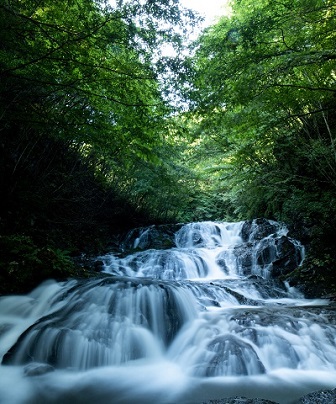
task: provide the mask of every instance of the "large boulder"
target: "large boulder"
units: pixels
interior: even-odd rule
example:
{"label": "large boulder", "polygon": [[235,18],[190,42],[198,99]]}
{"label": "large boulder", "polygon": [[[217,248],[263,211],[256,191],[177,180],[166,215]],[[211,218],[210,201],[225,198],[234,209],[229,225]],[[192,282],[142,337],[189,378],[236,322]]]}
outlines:
{"label": "large boulder", "polygon": [[120,246],[123,252],[130,253],[136,251],[140,251],[150,249],[168,249],[176,246],[175,243],[175,234],[182,226],[182,224],[170,224],[166,225],[154,225],[149,227],[143,228],[137,228],[127,233],[123,240],[120,242]]}
{"label": "large boulder", "polygon": [[241,273],[239,274],[242,275],[247,276],[252,274],[253,262],[254,262],[253,257],[253,248],[252,250],[253,244],[251,243],[246,243],[239,245],[234,248],[234,255],[236,256],[237,260],[237,265],[240,269]]}
{"label": "large boulder", "polygon": [[299,249],[296,242],[286,236],[282,236],[277,239],[275,243],[277,252],[276,253],[276,260],[272,264],[272,276],[286,275],[296,269],[300,264],[302,260],[302,252],[300,247]]}
{"label": "large boulder", "polygon": [[260,240],[270,235],[275,233],[279,230],[281,225],[279,223],[262,218],[256,218],[258,219],[249,220],[244,223],[242,227],[241,236],[244,242],[251,241],[255,241]]}
{"label": "large boulder", "polygon": [[234,252],[242,275],[259,274],[268,277],[270,276],[275,278],[284,275],[286,275],[298,268],[302,260],[303,249],[299,242],[287,236],[287,231],[286,227],[279,223],[261,218],[244,222],[241,232],[242,244],[235,247]]}

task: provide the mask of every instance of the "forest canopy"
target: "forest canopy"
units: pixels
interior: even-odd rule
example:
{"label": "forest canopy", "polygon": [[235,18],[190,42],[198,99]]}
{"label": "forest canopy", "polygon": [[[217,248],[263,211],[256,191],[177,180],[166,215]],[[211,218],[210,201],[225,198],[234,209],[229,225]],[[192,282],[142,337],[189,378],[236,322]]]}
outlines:
{"label": "forest canopy", "polygon": [[[311,241],[312,266],[321,268],[320,275],[324,272],[332,274],[335,269],[333,237],[336,213],[336,128],[335,111],[336,81],[336,7],[333,1],[318,0],[273,2],[265,0],[255,1],[239,0],[232,2],[232,14],[230,18],[224,17],[215,25],[206,30],[196,44],[195,56],[191,60],[193,75],[190,97],[192,101],[192,112],[200,122],[195,131],[201,134],[200,154],[217,163],[209,165],[216,170],[216,185],[218,192],[234,214],[241,218],[263,216],[285,221],[300,230],[300,237],[306,242],[305,236]],[[212,171],[208,177],[215,177]]]}
{"label": "forest canopy", "polygon": [[[126,1],[70,0],[56,3],[49,0],[0,0],[0,124],[1,138],[0,153],[2,202],[0,226],[0,242],[7,252],[6,261],[1,267],[0,277],[20,277],[19,267],[26,265],[26,272],[48,256],[56,268],[59,262],[88,248],[99,250],[113,233],[143,224],[198,220],[238,220],[261,216],[287,222],[312,248],[311,265],[329,273],[335,266],[332,236],[336,221],[336,146],[335,142],[336,6],[331,0],[302,0],[274,2],[267,0],[236,0],[231,2],[232,13],[204,30],[191,47],[187,38],[198,22],[198,17],[175,0],[130,0]],[[175,50],[173,56],[165,56],[164,47]]]}

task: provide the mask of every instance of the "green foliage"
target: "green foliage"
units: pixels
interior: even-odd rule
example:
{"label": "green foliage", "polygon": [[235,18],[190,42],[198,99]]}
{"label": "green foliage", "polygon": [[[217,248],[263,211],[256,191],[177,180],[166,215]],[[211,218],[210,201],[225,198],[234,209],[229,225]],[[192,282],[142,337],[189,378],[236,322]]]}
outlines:
{"label": "green foliage", "polygon": [[[172,110],[162,95],[174,81],[174,75],[179,65],[179,59],[161,57],[159,46],[165,43],[177,49],[182,49],[182,37],[173,30],[177,25],[181,31],[195,18],[190,11],[182,9],[178,1],[164,0],[155,2],[119,1],[115,4],[91,0],[78,0],[57,4],[49,0],[12,2],[2,0],[0,4],[0,34],[3,39],[0,50],[0,128],[4,141],[2,148],[12,147],[11,157],[12,171],[7,170],[7,175],[12,176],[10,183],[16,186],[15,172],[24,170],[25,165],[31,163],[31,154],[42,139],[49,138],[64,142],[66,148],[80,151],[83,160],[90,163],[96,175],[108,180],[119,189],[125,189],[140,198],[145,186],[129,185],[139,182],[138,174],[134,175],[134,166],[150,167],[139,181],[148,184],[147,195],[155,181],[161,182],[165,172],[156,180],[156,167],[165,165],[158,156],[161,149],[165,148],[165,138]],[[172,146],[164,158],[175,153]],[[14,135],[17,143],[11,143]]]}
{"label": "green foliage", "polygon": [[46,247],[38,247],[29,236],[16,234],[9,236],[0,236],[0,248],[2,252],[2,258],[0,264],[0,279],[1,283],[0,294],[4,294],[16,292],[24,292],[28,291],[37,284],[48,278],[61,279],[74,273],[74,264],[66,253],[56,248]]}
{"label": "green foliage", "polygon": [[[70,268],[62,259],[60,250],[69,250],[73,256],[83,251],[91,253],[103,250],[112,233],[153,221],[175,220],[180,202],[184,207],[186,198],[179,198],[181,191],[174,177],[179,168],[180,139],[167,140],[172,132],[177,132],[172,116],[176,105],[169,105],[165,94],[175,81],[181,61],[180,56],[170,58],[161,56],[160,46],[165,44],[181,51],[183,47],[182,33],[194,20],[193,14],[181,7],[177,0],[143,1],[138,0],[109,2],[94,0],[77,0],[61,2],[28,0],[18,1],[0,0],[0,187],[3,205],[0,212],[0,229],[8,256],[3,267],[3,275],[21,288],[25,283],[27,287],[47,277],[63,276]],[[14,255],[15,240],[23,248]],[[29,239],[20,238],[24,233]]]}
{"label": "green foliage", "polygon": [[[309,200],[316,190],[325,191],[333,201],[335,197],[336,174],[335,133],[335,109],[334,105],[336,56],[334,51],[335,33],[335,7],[331,1],[286,1],[280,2],[240,0],[233,3],[233,14],[231,18],[223,17],[218,24],[208,29],[200,39],[196,54],[192,97],[203,134],[204,150],[209,143],[208,135],[216,139],[221,148],[213,160],[217,162],[225,158],[227,162],[224,169],[220,169],[224,188],[231,188],[229,195],[239,216],[267,215],[273,217],[289,216],[288,200],[296,200],[297,210],[304,199]],[[325,210],[315,205],[314,214]]]}
{"label": "green foliage", "polygon": [[[335,261],[331,264],[326,257],[335,256],[335,246],[330,243],[333,238],[330,231],[336,224],[336,115],[335,104],[336,82],[336,55],[335,51],[336,31],[336,9],[333,1],[311,0],[286,0],[279,2],[264,0],[237,0],[232,3],[233,10],[231,18],[223,17],[218,23],[205,31],[196,44],[195,58],[189,61],[195,70],[190,83],[191,115],[198,124],[194,131],[199,137],[200,144],[198,158],[204,160],[208,159],[216,175],[212,177],[213,186],[223,195],[222,210],[224,218],[228,209],[241,219],[263,216],[284,221],[298,231],[305,242],[309,244],[310,268],[320,263],[332,273]],[[207,179],[205,167],[198,167],[200,175]]]}
{"label": "green foliage", "polygon": [[[134,20],[138,17],[134,14],[124,17],[123,13],[136,12],[127,8],[119,9],[101,8],[96,2],[88,0],[78,0],[59,4],[47,1],[39,2],[4,3],[1,7],[3,19],[1,25],[6,44],[1,50],[0,59],[1,63],[2,97],[2,122],[17,122],[19,117],[21,122],[37,131],[72,140],[77,143],[84,142],[99,151],[103,150],[111,156],[132,144],[134,152],[143,155],[143,149],[135,144],[133,139],[138,139],[140,144],[146,143],[150,146],[157,143],[152,131],[158,127],[154,120],[163,115],[165,107],[159,92],[156,73],[149,63],[149,49],[145,54],[145,30],[137,29]],[[136,45],[137,40],[143,45]]]}
{"label": "green foliage", "polygon": [[304,286],[304,290],[307,296],[313,298],[317,296],[321,296],[335,298],[336,292],[336,285],[335,274],[336,268],[333,250],[326,251],[326,250],[317,253],[315,249],[313,253],[308,255],[302,266],[296,269],[290,276],[289,280],[292,285],[300,287]]}

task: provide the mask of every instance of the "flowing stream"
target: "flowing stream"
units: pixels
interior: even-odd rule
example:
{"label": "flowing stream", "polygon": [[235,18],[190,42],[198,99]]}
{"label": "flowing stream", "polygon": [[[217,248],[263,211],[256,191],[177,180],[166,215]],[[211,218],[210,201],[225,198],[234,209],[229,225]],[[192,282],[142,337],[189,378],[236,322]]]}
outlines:
{"label": "flowing stream", "polygon": [[176,404],[199,403],[212,399],[237,396],[257,397],[287,404],[312,391],[336,387],[336,324],[335,307],[326,299],[307,300],[296,290],[276,279],[300,263],[304,257],[304,250],[299,242],[288,237],[285,226],[269,221],[235,223],[203,222],[180,225],[171,238],[173,245],[164,249],[152,248],[157,236],[152,227],[131,232],[122,245],[130,254],[110,254],[99,258],[104,262],[103,273],[91,280],[47,281],[26,296],[7,296],[0,298],[0,404],[69,403],[73,404],[164,403]]}

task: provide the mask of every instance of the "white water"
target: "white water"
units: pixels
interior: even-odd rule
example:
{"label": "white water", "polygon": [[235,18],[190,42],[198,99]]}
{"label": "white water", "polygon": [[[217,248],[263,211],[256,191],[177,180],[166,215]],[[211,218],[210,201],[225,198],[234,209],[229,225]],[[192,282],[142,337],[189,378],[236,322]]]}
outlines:
{"label": "white water", "polygon": [[[171,403],[199,403],[211,399],[233,396],[260,397],[282,403],[294,403],[297,398],[314,390],[336,387],[336,340],[335,311],[326,299],[308,300],[295,290],[272,280],[271,273],[280,254],[278,247],[280,238],[286,236],[286,229],[272,222],[273,233],[260,236],[257,223],[253,223],[247,240],[240,237],[244,223],[231,224],[205,222],[185,225],[175,235],[176,247],[168,250],[153,250],[141,251],[122,258],[111,255],[105,256],[105,277],[87,281],[47,282],[27,296],[11,296],[0,298],[0,403],[9,404],[64,403]],[[148,237],[148,230],[144,230],[134,241],[135,248],[145,242],[140,237]],[[290,240],[299,256],[303,255],[302,247],[294,240]]]}

